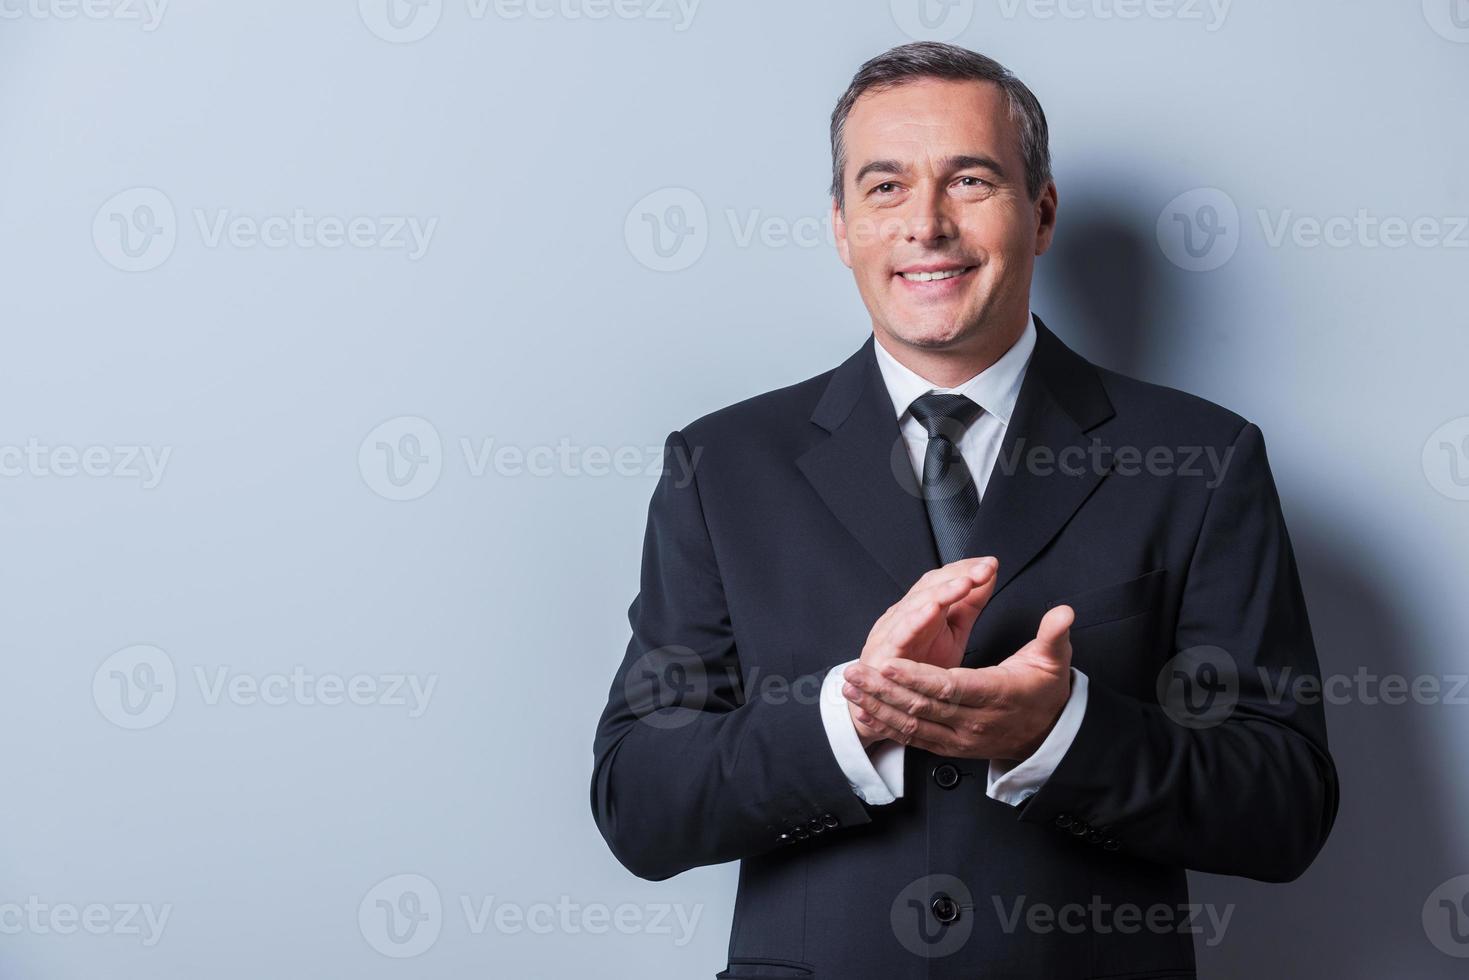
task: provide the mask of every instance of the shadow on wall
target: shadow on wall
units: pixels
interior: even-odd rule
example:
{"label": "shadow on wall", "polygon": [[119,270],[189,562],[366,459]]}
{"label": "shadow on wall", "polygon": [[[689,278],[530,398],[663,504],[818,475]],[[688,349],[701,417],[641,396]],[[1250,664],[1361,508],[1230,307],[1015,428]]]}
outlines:
{"label": "shadow on wall", "polygon": [[[1338,487],[1316,500],[1282,499],[1307,599],[1323,676],[1346,679],[1327,700],[1328,735],[1343,787],[1340,809],[1331,837],[1311,868],[1297,881],[1279,885],[1191,872],[1191,900],[1231,916],[1220,944],[1206,946],[1209,929],[1195,938],[1201,979],[1230,980],[1246,976],[1375,980],[1388,976],[1425,980],[1463,976],[1464,961],[1444,955],[1428,939],[1421,916],[1432,891],[1448,879],[1469,872],[1469,854],[1456,853],[1456,834],[1446,815],[1445,780],[1459,777],[1450,760],[1433,755],[1444,739],[1433,731],[1447,714],[1465,710],[1451,704],[1371,703],[1358,692],[1378,693],[1374,684],[1358,682],[1359,671],[1410,678],[1444,671],[1442,659],[1422,656],[1432,646],[1407,612],[1415,606],[1411,596],[1393,594],[1393,582],[1372,577],[1373,570],[1397,565],[1380,557],[1395,546],[1387,511],[1348,512]],[[1153,215],[1126,211],[1083,193],[1081,201],[1062,200],[1062,233],[1037,270],[1035,310],[1076,350],[1105,367],[1149,381],[1185,387],[1173,379],[1204,342],[1188,330],[1212,287],[1206,277],[1183,274],[1157,248]],[[1279,484],[1303,484],[1283,477],[1289,458],[1275,452],[1270,459]],[[1457,928],[1469,932],[1469,918],[1461,913]],[[1248,418],[1249,405],[1228,405]]]}

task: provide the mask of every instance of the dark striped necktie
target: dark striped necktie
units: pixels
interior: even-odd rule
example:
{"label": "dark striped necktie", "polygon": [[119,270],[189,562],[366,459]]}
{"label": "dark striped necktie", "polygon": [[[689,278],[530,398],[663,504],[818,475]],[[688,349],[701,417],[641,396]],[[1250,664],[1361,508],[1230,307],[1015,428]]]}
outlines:
{"label": "dark striped necktie", "polygon": [[942,565],[962,558],[978,512],[979,500],[976,486],[957,446],[964,431],[984,410],[965,395],[930,393],[913,400],[908,411],[927,430],[928,438],[922,473],[922,485],[927,513]]}

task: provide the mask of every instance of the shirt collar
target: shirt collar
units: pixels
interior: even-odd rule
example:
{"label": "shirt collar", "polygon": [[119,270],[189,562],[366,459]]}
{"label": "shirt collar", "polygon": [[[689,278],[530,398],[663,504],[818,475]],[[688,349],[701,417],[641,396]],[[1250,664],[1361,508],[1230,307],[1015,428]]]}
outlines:
{"label": "shirt collar", "polygon": [[945,388],[935,385],[901,363],[874,338],[874,345],[878,365],[897,417],[901,420],[914,399],[929,392],[954,393],[968,397],[1004,424],[1008,424],[1019,394],[1025,371],[1036,341],[1036,330],[1033,315],[1028,312],[1026,326],[1018,340],[993,364],[957,387]]}

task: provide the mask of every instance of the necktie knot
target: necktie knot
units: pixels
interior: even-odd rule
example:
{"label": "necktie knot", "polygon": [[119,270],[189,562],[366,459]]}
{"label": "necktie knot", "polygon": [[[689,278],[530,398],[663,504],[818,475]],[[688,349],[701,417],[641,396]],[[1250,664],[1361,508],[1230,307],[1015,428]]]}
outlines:
{"label": "necktie knot", "polygon": [[928,393],[917,398],[909,405],[909,412],[926,430],[930,438],[941,435],[956,443],[960,435],[983,411],[982,407],[962,394]]}

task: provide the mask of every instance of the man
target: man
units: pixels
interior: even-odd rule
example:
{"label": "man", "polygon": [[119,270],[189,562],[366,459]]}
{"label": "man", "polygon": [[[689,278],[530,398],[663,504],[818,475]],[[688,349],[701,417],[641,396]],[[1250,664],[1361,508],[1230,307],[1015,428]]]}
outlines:
{"label": "man", "polygon": [[633,635],[596,733],[592,812],[614,855],[636,875],[658,881],[695,866],[742,860],[726,978],[1194,977],[1193,934],[1227,920],[1189,908],[1185,868],[1284,883],[1302,874],[1323,845],[1337,813],[1338,789],[1320,704],[1289,699],[1319,673],[1303,596],[1259,428],[1234,413],[1190,395],[1124,377],[1079,358],[1029,309],[1033,263],[1051,244],[1058,214],[1044,114],[1030,90],[993,60],[946,44],[901,46],[863,65],[832,115],[832,219],[839,248],[871,316],[873,335],[837,369],[709,414],[667,437],[665,474],[651,498],[640,592],[628,611]]}

